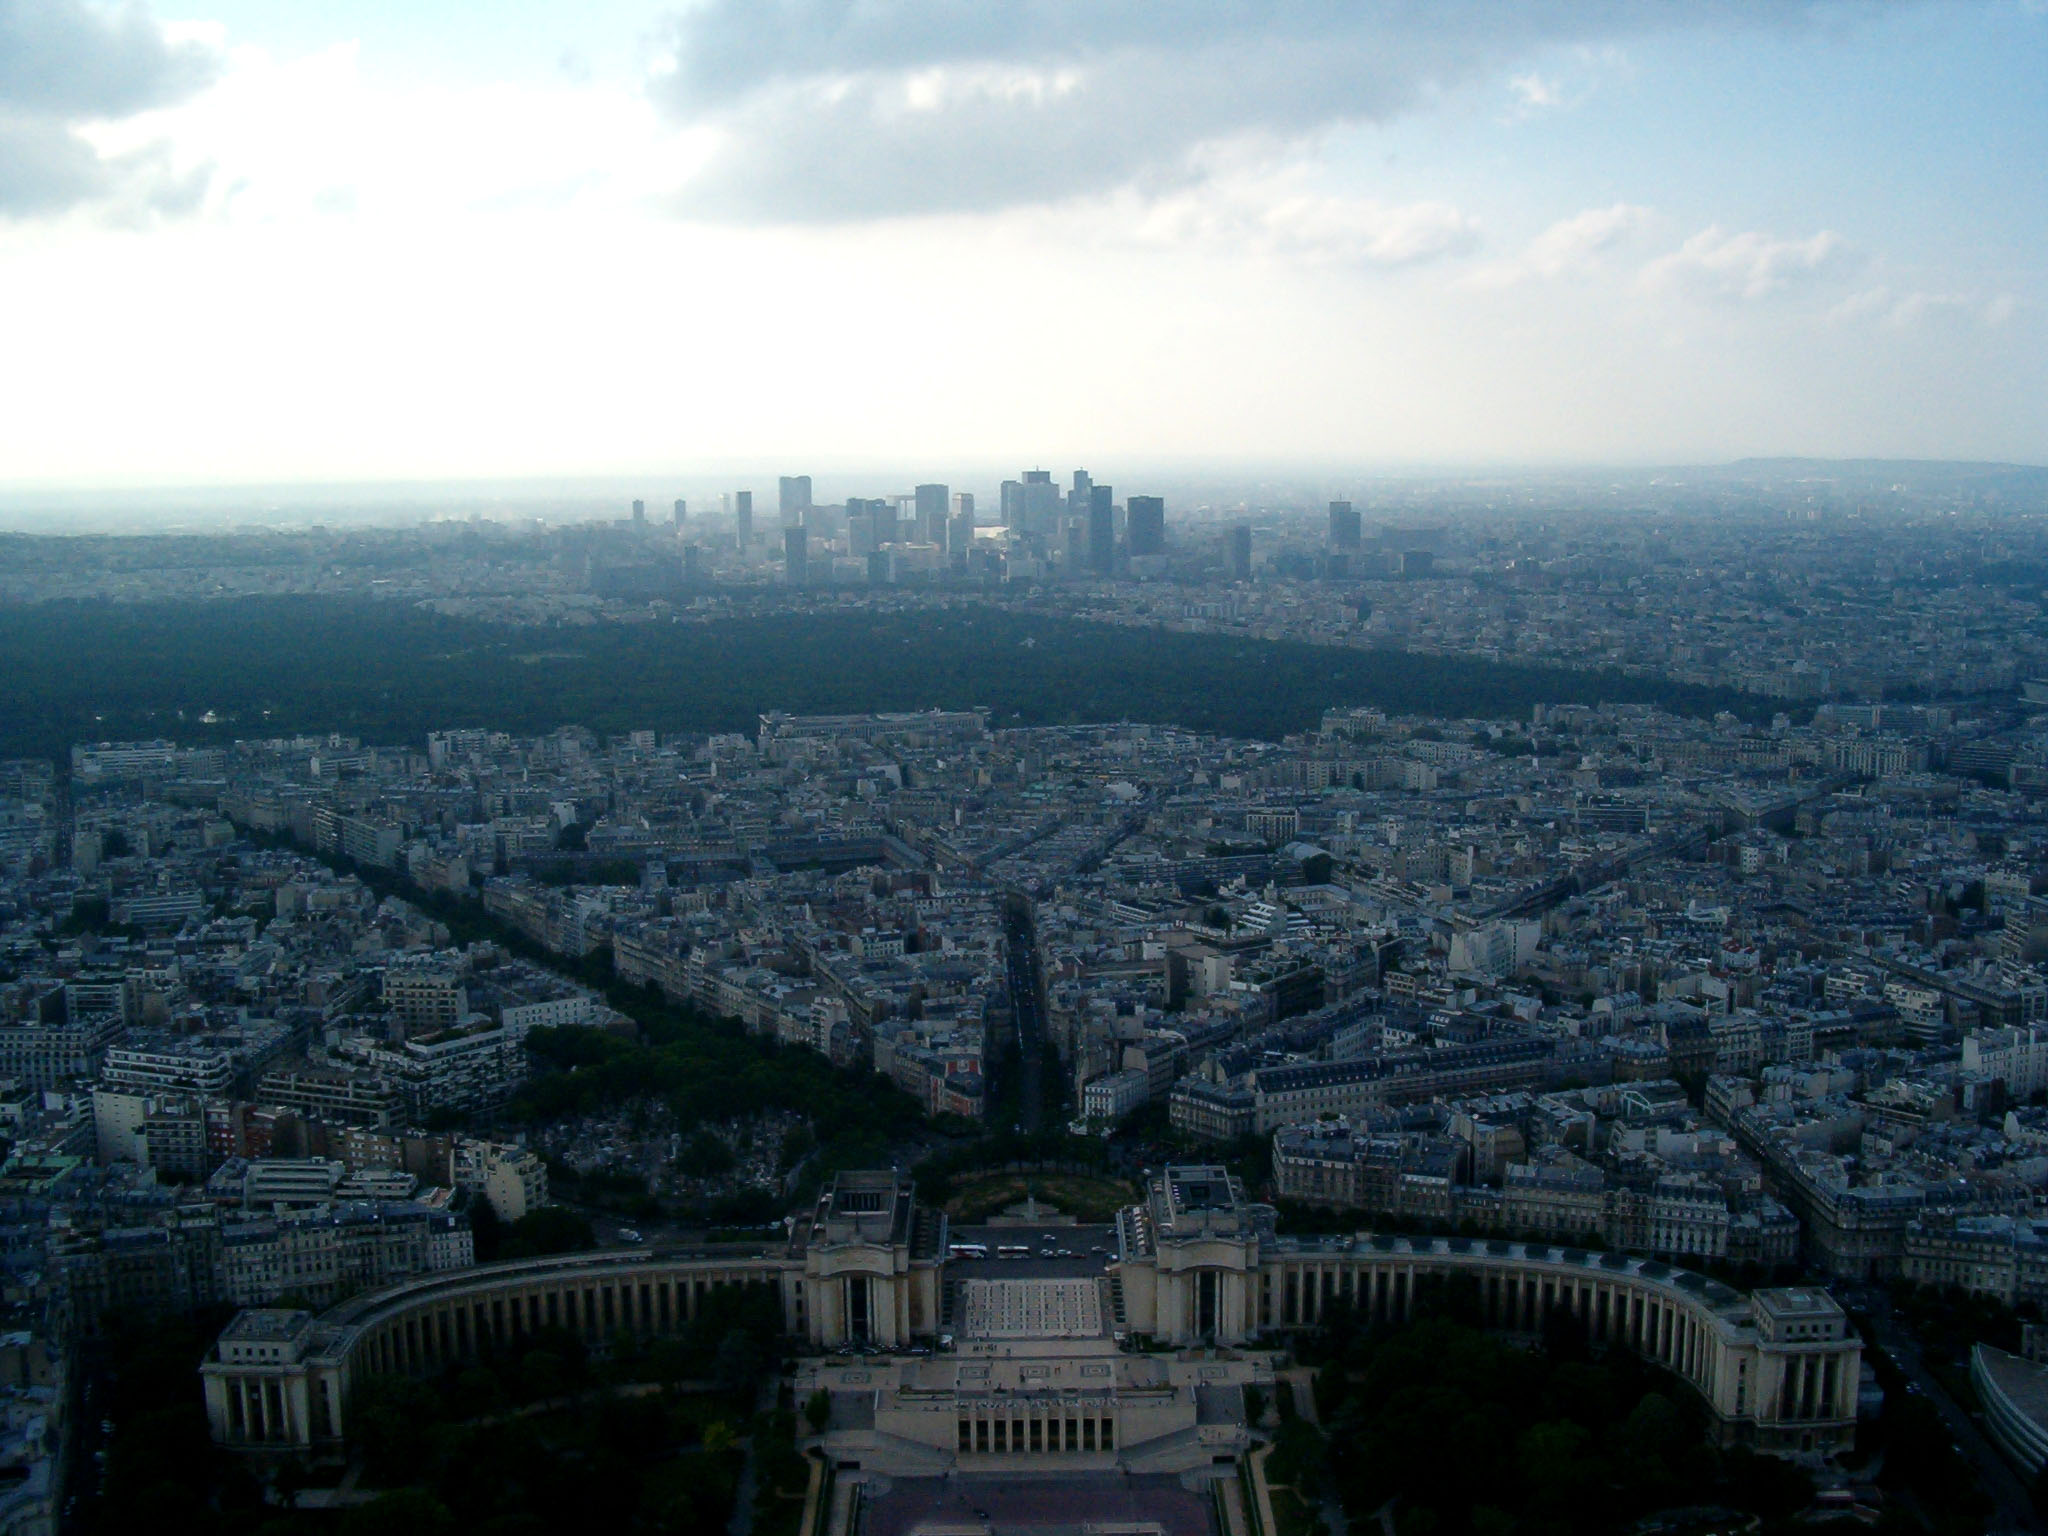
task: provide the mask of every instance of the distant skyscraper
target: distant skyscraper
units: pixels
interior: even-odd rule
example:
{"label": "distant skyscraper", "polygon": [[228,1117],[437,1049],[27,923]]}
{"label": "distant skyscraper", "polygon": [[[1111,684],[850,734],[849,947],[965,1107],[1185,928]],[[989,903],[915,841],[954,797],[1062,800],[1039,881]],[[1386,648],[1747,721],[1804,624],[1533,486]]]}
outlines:
{"label": "distant skyscraper", "polygon": [[1163,498],[1155,496],[1130,496],[1126,502],[1127,546],[1131,558],[1139,558],[1163,554],[1165,549],[1165,510]]}
{"label": "distant skyscraper", "polygon": [[687,518],[687,503],[685,499],[677,498],[673,505],[673,525],[679,530],[685,526]]}
{"label": "distant skyscraper", "polygon": [[785,574],[788,584],[803,585],[807,578],[808,532],[801,524],[784,528]]}
{"label": "distant skyscraper", "polygon": [[1006,480],[1001,483],[999,506],[1000,525],[1005,528],[1015,530],[1021,529],[1023,521],[1024,497],[1023,482],[1015,480]]}
{"label": "distant skyscraper", "polygon": [[781,522],[786,526],[792,523],[805,521],[803,514],[812,508],[812,478],[808,475],[779,477],[778,506]]}
{"label": "distant skyscraper", "polygon": [[959,493],[954,498],[954,512],[947,542],[948,551],[957,561],[972,549],[975,524],[975,499],[972,493]]}
{"label": "distant skyscraper", "polygon": [[635,524],[644,525],[646,519],[645,514],[645,503],[643,499],[633,499],[632,504],[632,520]]}
{"label": "distant skyscraper", "polygon": [[753,498],[751,490],[735,492],[735,518],[738,541],[743,548],[751,544],[753,536]]}
{"label": "distant skyscraper", "polygon": [[943,484],[923,484],[915,488],[915,510],[918,540],[941,545],[945,544],[949,488]]}
{"label": "distant skyscraper", "polygon": [[1349,500],[1334,500],[1329,503],[1329,543],[1334,550],[1355,551],[1361,547],[1361,516]]}
{"label": "distant skyscraper", "polygon": [[1233,581],[1249,581],[1251,574],[1251,528],[1247,525],[1236,525],[1228,531],[1226,545],[1226,578]]}
{"label": "distant skyscraper", "polygon": [[1062,499],[1049,471],[1033,470],[1023,474],[1019,520],[1015,525],[1021,532],[1040,538],[1050,539],[1058,532]]}
{"label": "distant skyscraper", "polygon": [[849,497],[844,504],[850,552],[857,556],[876,547],[883,541],[894,537],[894,517],[893,504],[885,498],[869,498]]}
{"label": "distant skyscraper", "polygon": [[695,585],[702,578],[701,553],[699,546],[693,544],[685,546],[683,553],[683,578],[686,584]]}
{"label": "distant skyscraper", "polygon": [[1091,485],[1088,492],[1088,556],[1090,569],[1097,574],[1107,576],[1114,573],[1115,555],[1113,488],[1108,485]]}

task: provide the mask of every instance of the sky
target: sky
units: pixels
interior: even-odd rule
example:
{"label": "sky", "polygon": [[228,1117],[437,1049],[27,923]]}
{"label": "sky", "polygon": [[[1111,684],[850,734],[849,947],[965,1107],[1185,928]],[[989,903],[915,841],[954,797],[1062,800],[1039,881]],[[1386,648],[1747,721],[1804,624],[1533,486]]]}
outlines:
{"label": "sky", "polygon": [[0,487],[236,485],[892,466],[1118,462],[1402,467],[1692,463],[1779,454],[2048,461],[2048,13],[2044,0],[1430,0],[580,0],[155,0],[0,0]]}

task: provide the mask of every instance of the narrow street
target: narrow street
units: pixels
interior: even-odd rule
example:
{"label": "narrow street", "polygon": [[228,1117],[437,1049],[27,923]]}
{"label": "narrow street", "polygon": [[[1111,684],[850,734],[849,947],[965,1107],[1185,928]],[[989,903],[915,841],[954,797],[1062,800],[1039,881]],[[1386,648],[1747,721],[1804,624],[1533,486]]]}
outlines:
{"label": "narrow street", "polygon": [[1033,1134],[1044,1128],[1044,1085],[1043,1076],[1044,1025],[1036,986],[1037,960],[1029,918],[1013,915],[1008,921],[1008,983],[1015,1023],[1018,1075],[1018,1129]]}
{"label": "narrow street", "polygon": [[1980,1485],[1997,1507],[1989,1528],[1992,1532],[2039,1532],[2044,1529],[2026,1485],[1971,1417],[1926,1368],[1917,1342],[1883,1313],[1871,1320],[1875,1339],[1912,1385],[1934,1405],[1959,1452],[1970,1464]]}

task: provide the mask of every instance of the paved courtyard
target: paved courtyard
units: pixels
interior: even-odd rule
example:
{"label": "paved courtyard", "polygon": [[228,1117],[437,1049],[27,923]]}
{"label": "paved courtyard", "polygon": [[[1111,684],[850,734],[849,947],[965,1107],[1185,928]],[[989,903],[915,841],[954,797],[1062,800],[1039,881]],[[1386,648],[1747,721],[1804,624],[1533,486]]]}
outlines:
{"label": "paved courtyard", "polygon": [[888,1493],[868,1503],[866,1527],[871,1536],[935,1536],[984,1531],[990,1536],[1079,1536],[1089,1523],[1154,1522],[1166,1536],[1213,1536],[1210,1498],[1183,1488],[1176,1477],[1111,1474],[896,1479]]}
{"label": "paved courtyard", "polygon": [[969,1279],[961,1287],[964,1317],[961,1332],[968,1338],[993,1339],[1097,1338],[1103,1331],[1100,1285],[1094,1278],[1061,1278],[1057,1279]]}

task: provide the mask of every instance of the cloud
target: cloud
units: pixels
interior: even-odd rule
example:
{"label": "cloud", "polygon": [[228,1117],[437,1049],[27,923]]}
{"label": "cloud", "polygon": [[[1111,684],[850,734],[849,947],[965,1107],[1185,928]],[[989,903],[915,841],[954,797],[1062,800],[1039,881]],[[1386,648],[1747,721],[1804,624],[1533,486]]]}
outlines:
{"label": "cloud", "polygon": [[1553,108],[1564,103],[1564,91],[1560,82],[1531,71],[1511,77],[1509,85],[1519,104],[1525,110],[1532,111]]}
{"label": "cloud", "polygon": [[1651,261],[1641,272],[1642,287],[1653,292],[1683,292],[1705,297],[1751,300],[1760,299],[1828,270],[1838,262],[1844,249],[1840,235],[1825,230],[1803,239],[1781,239],[1756,231],[1728,232],[1716,224],[1690,237],[1679,249]]}
{"label": "cloud", "polygon": [[0,119],[0,214],[34,214],[61,210],[102,190],[106,170],[92,146],[62,125],[37,118]]}
{"label": "cloud", "polygon": [[[277,53],[250,43],[231,48],[218,82],[186,103],[121,124],[88,130],[93,141],[108,157],[129,156],[124,185],[153,187],[163,202],[179,187],[173,165],[207,167],[202,208],[206,222],[247,232],[293,225],[380,227],[415,243],[474,215],[496,218],[575,207],[583,219],[603,208],[638,225],[671,189],[689,137],[666,130],[642,93],[575,84],[551,70],[521,82],[393,79],[365,66],[359,44],[346,40],[309,52]],[[94,217],[124,217],[119,209],[94,206]]]}
{"label": "cloud", "polygon": [[1399,204],[1305,188],[1304,168],[1297,166],[1278,176],[1235,173],[1199,187],[1131,206],[1117,205],[1118,222],[1138,243],[1168,246],[1211,245],[1320,263],[1389,269],[1421,265],[1471,250],[1481,237],[1478,222],[1453,205],[1433,200]]}
{"label": "cloud", "polygon": [[148,153],[105,153],[92,142],[90,130],[184,100],[210,83],[219,67],[216,53],[197,42],[175,40],[137,4],[108,10],[77,0],[0,0],[0,217],[54,214],[88,202],[108,201],[122,217],[147,211],[180,212],[192,202],[189,175],[166,175],[160,156]]}
{"label": "cloud", "polygon": [[1508,288],[1536,278],[1551,279],[1592,270],[1600,265],[1603,255],[1636,235],[1651,219],[1651,209],[1640,205],[1619,203],[1606,207],[1588,209],[1549,225],[1512,258],[1482,265],[1465,276],[1465,286],[1484,289]]}
{"label": "cloud", "polygon": [[2018,306],[2013,295],[2004,292],[1987,298],[1975,294],[1913,290],[1901,293],[1881,284],[1848,296],[1829,311],[1829,318],[1837,322],[1869,322],[1888,330],[1905,331],[1927,324],[1974,324],[1988,329],[2001,327],[2012,319]]}
{"label": "cloud", "polygon": [[[707,0],[670,21],[652,96],[673,120],[716,134],[709,161],[680,193],[675,207],[690,216],[765,222],[818,222],[1021,207],[1136,187],[1164,193],[1203,180],[1205,152],[1233,140],[1262,140],[1285,152],[1338,125],[1391,120],[1481,72],[1524,65],[1531,53],[1561,45],[1601,49],[1617,37],[1663,28],[1803,17],[1817,7],[1801,0],[1445,0],[1426,6],[1341,0],[1172,0],[1022,0],[997,6],[930,0]],[[1533,73],[1516,76],[1526,99],[1553,93],[1552,83]]]}
{"label": "cloud", "polygon": [[1633,74],[1627,51],[1611,42],[1595,43],[1580,42],[1566,49],[1551,48],[1546,56],[1555,69],[1528,68],[1509,75],[1505,83],[1510,105],[1501,120],[1508,125],[1518,124],[1548,113],[1572,110],[1584,104],[1609,79]]}
{"label": "cloud", "polygon": [[1605,208],[1589,209],[1551,225],[1531,242],[1523,257],[1530,268],[1541,275],[1551,276],[1586,265],[1595,255],[1612,247],[1640,228],[1650,213],[1647,207],[1618,203]]}
{"label": "cloud", "polygon": [[1355,260],[1379,266],[1406,266],[1469,250],[1478,240],[1477,223],[1451,205],[1430,201],[1391,207],[1372,200],[1331,197],[1278,204],[1269,217],[1269,225],[1292,242],[1348,254]]}

